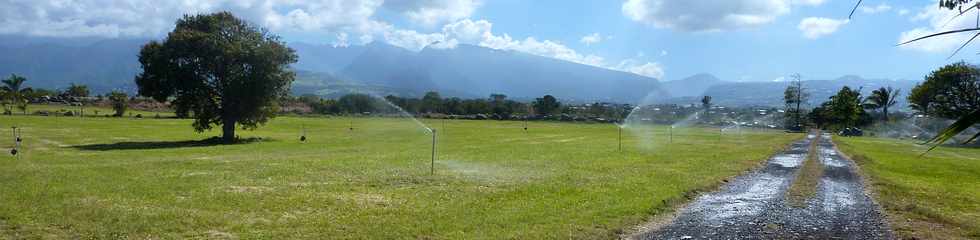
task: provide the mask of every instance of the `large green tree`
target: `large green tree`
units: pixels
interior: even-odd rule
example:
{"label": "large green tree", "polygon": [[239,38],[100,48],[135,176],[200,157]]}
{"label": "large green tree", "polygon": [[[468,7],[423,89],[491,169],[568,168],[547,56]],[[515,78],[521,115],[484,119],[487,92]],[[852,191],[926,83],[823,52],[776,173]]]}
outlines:
{"label": "large green tree", "polygon": [[266,122],[275,114],[278,105],[276,101],[287,94],[294,75],[288,65],[296,62],[298,57],[279,37],[240,19],[228,12],[220,12],[211,14],[187,15],[177,21],[175,29],[161,42],[153,41],[143,46],[139,55],[142,71],[135,79],[140,95],[151,97],[159,101],[170,101],[179,109],[193,113],[195,130],[204,131],[221,124],[225,143],[234,141],[236,125],[240,125],[245,129],[253,129]]}
{"label": "large green tree", "polygon": [[924,81],[913,88],[908,98],[912,108],[921,113],[940,117],[956,119],[967,115],[976,110],[980,109],[980,69],[964,62],[958,62],[941,67],[926,76]]}

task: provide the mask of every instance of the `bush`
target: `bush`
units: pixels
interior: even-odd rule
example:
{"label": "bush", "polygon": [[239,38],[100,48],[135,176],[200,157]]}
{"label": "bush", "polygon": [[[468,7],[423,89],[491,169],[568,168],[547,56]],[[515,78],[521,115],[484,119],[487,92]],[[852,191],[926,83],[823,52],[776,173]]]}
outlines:
{"label": "bush", "polygon": [[127,94],[122,92],[114,91],[109,94],[108,97],[111,103],[112,107],[115,112],[113,115],[115,117],[119,117],[123,116],[125,112],[127,107],[127,103],[129,99]]}

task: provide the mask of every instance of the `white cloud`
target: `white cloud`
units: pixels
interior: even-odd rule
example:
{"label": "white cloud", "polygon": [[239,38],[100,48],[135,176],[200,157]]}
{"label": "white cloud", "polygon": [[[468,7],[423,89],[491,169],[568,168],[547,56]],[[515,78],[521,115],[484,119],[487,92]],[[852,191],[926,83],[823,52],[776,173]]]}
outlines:
{"label": "white cloud", "polygon": [[354,28],[369,21],[382,2],[378,0],[350,1],[346,0],[301,1],[295,0],[223,0],[201,1],[139,1],[117,0],[79,0],[75,1],[7,1],[0,5],[0,33],[37,36],[66,37],[92,36],[97,37],[134,37],[161,36],[172,29],[175,20],[186,14],[203,13],[221,11],[230,11],[249,21],[276,31],[303,31],[318,30],[333,31],[345,28]]}
{"label": "white cloud", "polygon": [[827,35],[831,34],[835,32],[843,25],[848,23],[848,20],[844,19],[841,20],[835,19],[816,17],[809,17],[802,20],[801,21],[798,26],[798,29],[802,31],[805,37],[811,39],[816,39],[821,37]]}
{"label": "white cloud", "polygon": [[[914,22],[923,22],[927,24],[926,26],[918,27],[901,33],[898,42],[904,42],[930,34],[957,29],[968,28],[973,28],[976,24],[976,18],[965,16],[954,18],[958,13],[958,11],[938,8],[934,4],[930,4],[922,7],[920,11],[910,18]],[[952,34],[934,37],[901,46],[902,48],[931,53],[939,53],[950,54],[957,48],[970,39],[972,33],[962,33],[960,34]]]}
{"label": "white cloud", "polygon": [[661,57],[669,55],[667,54],[669,53],[665,50],[661,50],[660,55]]}
{"label": "white cloud", "polygon": [[349,37],[347,33],[338,33],[336,37],[336,39],[332,45],[334,47],[347,47],[350,45],[348,40],[348,36]]}
{"label": "white cloud", "polygon": [[659,63],[655,62],[642,62],[632,59],[627,59],[622,61],[616,66],[611,68],[613,69],[633,73],[639,75],[660,79],[664,79],[665,74],[665,70],[663,66]]}
{"label": "white cloud", "polygon": [[906,9],[902,8],[904,9],[899,9],[897,12],[898,15],[901,16],[907,15],[907,14],[911,12],[907,9]]}
{"label": "white cloud", "polygon": [[797,0],[792,3],[794,4],[804,5],[813,6],[817,6],[821,5],[827,1],[825,0]]}
{"label": "white cloud", "polygon": [[400,12],[404,12],[405,16],[414,22],[429,27],[448,22],[453,22],[462,19],[470,17],[481,4],[481,2],[476,0],[389,0],[384,3],[385,7]]}
{"label": "white cloud", "polygon": [[[493,33],[491,22],[484,20],[476,20],[464,19],[453,23],[446,24],[442,29],[442,33],[431,34],[427,37],[412,37],[416,39],[429,39],[431,44],[438,40],[439,44],[434,47],[441,48],[451,48],[459,44],[472,44],[484,47],[501,50],[510,50],[598,67],[628,72],[650,77],[661,78],[664,74],[663,67],[657,62],[642,62],[634,60],[623,61],[615,65],[607,64],[604,58],[596,55],[579,53],[575,50],[557,41],[545,40],[540,40],[534,37],[528,37],[522,40],[515,39],[507,34],[498,35]],[[431,35],[438,35],[442,37],[436,37]]]}
{"label": "white cloud", "polygon": [[881,3],[875,6],[860,6],[859,9],[862,13],[869,14],[875,14],[879,13],[886,12],[892,9],[893,8],[889,5],[885,3]]}
{"label": "white cloud", "polygon": [[585,44],[588,45],[596,44],[602,41],[603,37],[598,33],[594,33],[581,37],[580,42]]}
{"label": "white cloud", "polygon": [[675,30],[696,32],[733,30],[756,27],[772,22],[778,17],[789,13],[792,5],[817,5],[822,4],[824,0],[810,0],[794,2],[790,0],[742,0],[708,1],[658,0],[627,0],[622,6],[622,13],[631,20],[651,25],[658,28],[675,29]]}

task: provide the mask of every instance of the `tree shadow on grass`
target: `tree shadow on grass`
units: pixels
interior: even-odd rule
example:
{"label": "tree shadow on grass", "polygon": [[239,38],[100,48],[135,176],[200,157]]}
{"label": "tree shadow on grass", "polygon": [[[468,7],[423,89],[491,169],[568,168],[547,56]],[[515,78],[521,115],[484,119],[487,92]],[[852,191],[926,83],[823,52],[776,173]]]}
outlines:
{"label": "tree shadow on grass", "polygon": [[197,147],[204,147],[228,145],[248,144],[256,142],[267,141],[267,139],[253,137],[253,138],[238,139],[233,143],[226,143],[220,138],[215,137],[201,140],[171,141],[158,141],[136,142],[122,142],[103,144],[98,144],[80,145],[72,146],[72,148],[88,151],[103,151],[126,150],[143,150],[166,149],[188,148]]}

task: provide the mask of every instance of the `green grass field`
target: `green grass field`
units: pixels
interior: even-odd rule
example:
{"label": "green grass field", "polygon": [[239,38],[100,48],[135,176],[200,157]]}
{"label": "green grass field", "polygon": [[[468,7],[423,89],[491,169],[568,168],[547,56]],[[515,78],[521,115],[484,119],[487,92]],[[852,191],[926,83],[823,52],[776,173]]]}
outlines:
{"label": "green grass field", "polygon": [[921,239],[947,239],[959,237],[966,239],[980,239],[980,148],[940,147],[922,157],[918,157],[929,147],[909,141],[879,138],[836,138],[842,150],[852,156],[860,165],[873,184],[879,203],[889,212],[896,232],[905,237],[915,237]]}
{"label": "green grass field", "polygon": [[[25,144],[18,158],[5,154],[0,159],[0,239],[42,238],[46,239],[87,238],[166,239],[197,238],[290,239],[298,238],[385,239],[401,238],[448,239],[567,239],[612,239],[677,204],[692,192],[717,186],[721,180],[751,168],[801,135],[754,131],[719,133],[718,129],[687,128],[674,130],[673,144],[667,144],[663,126],[637,131],[624,131],[623,152],[618,151],[618,128],[609,124],[578,124],[530,122],[530,132],[523,132],[523,122],[497,121],[424,121],[438,130],[438,154],[434,175],[430,175],[430,135],[408,119],[279,117],[257,131],[239,131],[240,137],[262,139],[237,145],[212,145],[198,140],[220,135],[220,131],[194,133],[189,120],[159,119],[0,116],[0,146],[7,152],[12,145],[10,125],[22,127]],[[304,128],[310,141],[301,144],[298,139]]]}

